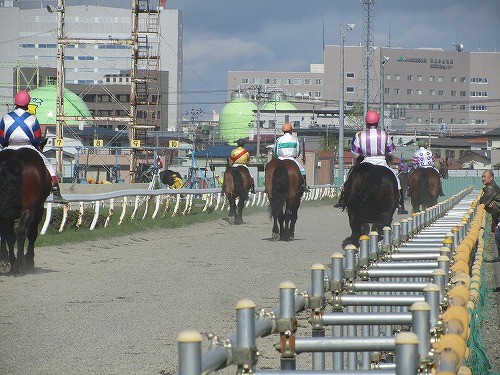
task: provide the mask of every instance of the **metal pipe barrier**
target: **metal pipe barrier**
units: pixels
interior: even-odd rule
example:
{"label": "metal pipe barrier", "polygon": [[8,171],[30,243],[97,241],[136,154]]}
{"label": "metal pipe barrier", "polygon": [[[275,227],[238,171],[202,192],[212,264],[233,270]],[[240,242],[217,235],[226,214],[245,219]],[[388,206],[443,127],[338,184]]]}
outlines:
{"label": "metal pipe barrier", "polygon": [[[63,232],[67,227],[71,211],[77,211],[77,218],[76,227],[80,228],[84,226],[83,220],[85,212],[91,212],[92,219],[88,229],[93,231],[98,224],[99,220],[103,221],[103,226],[108,227],[116,210],[120,210],[120,215],[116,225],[123,225],[126,217],[130,220],[135,220],[139,213],[142,221],[149,216],[152,220],[157,218],[164,219],[168,214],[172,217],[180,215],[186,215],[192,212],[195,205],[202,207],[202,212],[211,212],[215,210],[229,209],[225,196],[220,187],[207,189],[163,189],[123,190],[98,194],[68,194],[64,197],[69,203],[65,205],[54,204],[51,195],[47,200],[45,207],[45,219],[40,234],[45,235],[54,216],[54,208],[62,205],[62,216],[58,231]],[[302,196],[302,201],[319,200],[326,198],[338,197],[340,193],[340,187],[333,185],[314,185]],[[245,206],[265,206],[269,201],[263,187],[255,189],[257,194],[251,194]]]}
{"label": "metal pipe barrier", "polygon": [[[273,312],[256,314],[253,301],[244,300],[237,304],[237,333],[224,342],[224,346],[214,346],[202,355],[195,342],[193,348],[181,353],[186,342],[179,340],[179,375],[192,375],[210,372],[231,365],[237,365],[237,373],[288,374],[415,374],[454,374],[465,373],[470,352],[467,342],[471,334],[469,326],[479,294],[485,212],[483,206],[477,206],[478,198],[477,193],[467,189],[439,204],[383,230],[383,239],[379,240],[376,231],[360,238],[360,247],[349,246],[332,255],[328,275],[323,264],[314,264],[311,269],[311,289],[300,294],[291,281],[280,284],[280,307]],[[280,370],[259,370],[256,338],[276,332],[281,337],[275,347],[280,354]],[[311,327],[311,337],[297,337],[297,314],[308,314]],[[304,353],[312,353],[311,370],[297,369],[297,359]],[[186,352],[191,354],[193,363],[201,357],[201,370],[198,365],[187,366]],[[326,354],[331,354],[331,369],[327,369]]]}

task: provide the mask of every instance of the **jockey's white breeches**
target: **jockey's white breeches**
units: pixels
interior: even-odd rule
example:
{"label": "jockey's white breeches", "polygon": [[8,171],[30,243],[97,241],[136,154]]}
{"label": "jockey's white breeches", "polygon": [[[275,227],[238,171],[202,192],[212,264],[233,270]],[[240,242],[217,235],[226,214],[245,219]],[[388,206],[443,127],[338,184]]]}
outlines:
{"label": "jockey's white breeches", "polygon": [[397,176],[397,172],[388,166],[385,156],[367,156],[363,159],[362,163],[366,162],[375,165],[383,166],[390,170],[394,175],[396,179],[398,188],[398,190],[401,190],[401,185],[398,177]]}
{"label": "jockey's white breeches", "polygon": [[244,167],[248,170],[249,173],[253,180],[253,177],[248,166],[245,164],[234,163],[231,167],[243,166]]}
{"label": "jockey's white breeches", "polygon": [[54,177],[56,176],[55,170],[51,163],[50,162],[46,157],[45,155],[32,145],[31,144],[27,145],[21,144],[23,145],[13,145],[9,144],[9,146],[5,148],[8,149],[13,149],[26,148],[30,148],[38,152],[44,162],[45,165],[51,176]]}
{"label": "jockey's white breeches", "polygon": [[298,166],[301,173],[301,175],[306,175],[306,172],[303,166],[295,159],[291,157],[282,157],[278,156],[278,159],[283,160],[287,159],[290,160],[294,161],[297,165]]}

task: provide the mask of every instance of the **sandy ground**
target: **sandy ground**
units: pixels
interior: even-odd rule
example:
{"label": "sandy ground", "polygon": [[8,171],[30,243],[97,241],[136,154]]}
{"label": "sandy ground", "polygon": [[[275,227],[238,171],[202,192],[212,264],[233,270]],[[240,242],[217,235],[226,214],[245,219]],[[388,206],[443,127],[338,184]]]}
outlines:
{"label": "sandy ground", "polygon": [[[278,306],[278,285],[285,280],[290,280],[302,291],[310,286],[310,268],[315,263],[327,264],[332,253],[339,250],[341,242],[349,233],[346,214],[329,206],[305,207],[300,209],[295,242],[270,242],[271,224],[266,212],[247,216],[243,225],[235,227],[222,220],[171,230],[156,230],[112,239],[42,248],[36,252],[36,271],[23,277],[0,276],[0,340],[2,351],[0,358],[0,374],[113,374],[128,375],[170,373],[177,365],[177,335],[185,329],[195,329],[207,333],[212,332],[225,339],[235,332],[234,307],[241,298],[251,298],[260,309],[273,310]],[[269,341],[261,350],[261,364],[278,367],[278,357]],[[500,368],[496,346],[496,367]]]}

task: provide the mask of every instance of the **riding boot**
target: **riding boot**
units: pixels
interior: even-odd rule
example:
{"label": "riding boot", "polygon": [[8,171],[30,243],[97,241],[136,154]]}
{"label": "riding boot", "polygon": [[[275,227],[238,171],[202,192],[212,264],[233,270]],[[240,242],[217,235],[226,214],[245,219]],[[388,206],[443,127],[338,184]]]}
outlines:
{"label": "riding boot", "polygon": [[399,202],[398,214],[408,214],[408,212],[405,208],[404,201],[404,195],[403,190],[400,189],[399,192],[400,197]]}
{"label": "riding boot", "polygon": [[67,204],[68,202],[68,201],[64,199],[61,195],[59,184],[58,182],[54,182],[52,187],[53,201],[54,203]]}
{"label": "riding boot", "polygon": [[342,208],[342,210],[345,206],[344,197],[344,188],[342,187],[339,197],[339,198],[338,202],[333,206],[336,208]]}
{"label": "riding boot", "polygon": [[305,192],[309,192],[310,190],[310,189],[307,184],[306,180],[306,176],[304,173],[303,178],[303,191]]}

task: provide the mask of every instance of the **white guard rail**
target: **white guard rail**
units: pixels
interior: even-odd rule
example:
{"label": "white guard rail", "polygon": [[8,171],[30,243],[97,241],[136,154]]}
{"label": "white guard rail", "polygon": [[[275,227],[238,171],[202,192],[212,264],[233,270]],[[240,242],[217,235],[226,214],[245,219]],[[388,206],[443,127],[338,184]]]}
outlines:
{"label": "white guard rail", "polygon": [[[165,218],[168,213],[173,217],[179,214],[186,215],[190,213],[195,199],[199,199],[204,202],[203,211],[212,210],[222,210],[227,207],[225,196],[219,187],[209,189],[191,189],[125,190],[96,194],[66,194],[65,198],[70,204],[62,205],[63,211],[59,232],[64,231],[68,220],[69,212],[78,206],[77,228],[82,226],[85,209],[92,209],[94,213],[89,229],[93,230],[96,226],[102,208],[108,211],[104,224],[107,228],[114,211],[115,206],[122,206],[118,225],[122,224],[127,214],[134,220],[139,208],[144,205],[143,221],[150,214],[152,219],[156,218],[162,206],[164,206],[161,218]],[[333,185],[315,185],[310,187],[310,191],[303,195],[302,200],[320,200],[327,197],[331,198],[338,197],[341,187]],[[263,188],[256,188],[256,194],[251,194],[245,206],[264,206],[269,202]],[[44,224],[40,233],[45,234],[52,220],[53,208],[52,196],[50,196],[45,205],[46,212]],[[181,201],[185,203],[181,213],[180,211]]]}

